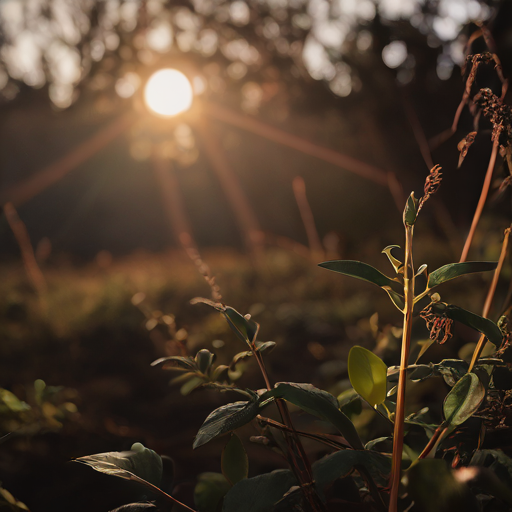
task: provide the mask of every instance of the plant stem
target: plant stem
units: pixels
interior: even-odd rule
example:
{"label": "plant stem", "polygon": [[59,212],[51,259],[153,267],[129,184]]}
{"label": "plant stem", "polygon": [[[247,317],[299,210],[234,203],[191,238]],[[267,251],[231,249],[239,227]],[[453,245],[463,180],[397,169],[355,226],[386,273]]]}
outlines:
{"label": "plant stem", "polygon": [[[317,441],[337,450],[350,449],[349,446],[338,442],[327,437],[319,434],[312,434],[307,432],[296,430],[295,432],[300,436],[308,438]],[[257,418],[260,422],[286,432],[293,433],[292,429],[283,424],[269,418],[258,415]]]}
{"label": "plant stem", "polygon": [[389,512],[396,512],[397,510],[402,458],[405,412],[405,399],[407,372],[412,326],[412,318],[414,302],[414,270],[412,252],[413,230],[413,226],[405,224],[406,243],[405,248],[404,281],[404,296],[405,300],[403,332],[401,358],[397,396],[393,442],[392,467],[390,481],[390,485],[391,491],[390,495]]}
{"label": "plant stem", "polygon": [[499,139],[501,131],[499,128],[494,135],[494,141],[491,155],[479,201],[473,218],[472,224],[461,255],[460,262],[465,262],[479,221],[485,204],[490,186],[492,176],[497,156],[499,145]]}
{"label": "plant stem", "polygon": [[422,459],[426,458],[431,451],[433,447],[437,444],[439,438],[444,431],[445,429],[445,424],[443,423],[437,428],[428,443],[423,450],[419,456],[418,459]]}
{"label": "plant stem", "polygon": [[[483,310],[482,317],[487,318],[491,307],[499,278],[507,252],[511,229],[509,226],[504,233],[504,238],[498,263],[494,273],[492,282],[487,295]],[[485,345],[485,341],[486,337],[482,334],[480,337],[472,357],[468,372],[471,372]]]}
{"label": "plant stem", "polygon": [[[301,486],[305,497],[314,512],[320,512],[325,510],[320,500],[313,487],[313,478],[311,466],[299,437],[293,426],[286,403],[282,399],[277,399],[276,403],[283,422],[288,429],[284,433],[284,437],[288,448],[290,459],[293,462],[292,469]],[[256,340],[257,332],[252,343],[251,341],[251,349],[255,358],[257,361],[266,384],[267,390],[271,390],[270,381],[261,355],[256,349],[254,341]],[[295,455],[298,454],[300,459],[300,464]]]}
{"label": "plant stem", "polygon": [[162,497],[162,498],[191,512],[196,512],[195,510],[189,507],[172,496],[166,493],[159,488],[147,481],[136,476],[137,475],[132,475],[131,480],[138,482],[149,488],[156,494]]}

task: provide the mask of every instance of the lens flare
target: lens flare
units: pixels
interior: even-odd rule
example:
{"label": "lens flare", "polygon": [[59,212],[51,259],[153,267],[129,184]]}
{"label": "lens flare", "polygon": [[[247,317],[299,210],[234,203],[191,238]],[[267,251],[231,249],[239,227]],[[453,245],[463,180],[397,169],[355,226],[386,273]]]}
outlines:
{"label": "lens flare", "polygon": [[174,69],[163,69],[154,73],[149,79],[146,85],[144,93],[145,101],[148,107],[154,112],[162,116],[168,117],[175,116],[189,109],[191,106],[193,98],[193,92],[191,84],[184,74]]}

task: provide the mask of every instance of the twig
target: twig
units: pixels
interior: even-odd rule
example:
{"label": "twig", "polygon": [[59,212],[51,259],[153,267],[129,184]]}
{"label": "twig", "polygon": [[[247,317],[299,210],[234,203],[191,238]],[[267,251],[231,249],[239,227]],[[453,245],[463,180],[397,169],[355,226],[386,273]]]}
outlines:
{"label": "twig", "polygon": [[13,204],[9,202],[2,207],[7,221],[15,237],[20,249],[21,255],[27,275],[39,297],[43,299],[47,290],[46,282],[37,262],[29,236],[25,225],[19,217]]}
{"label": "twig", "polygon": [[[298,430],[294,431],[300,436],[308,438],[319,442],[338,450],[345,449],[350,449],[350,445],[341,443],[320,434],[314,434]],[[292,429],[283,424],[269,418],[258,415],[257,418],[261,422],[278,429],[286,432],[293,433]]]}
{"label": "twig", "polygon": [[304,179],[298,176],[293,179],[292,185],[295,197],[299,210],[301,218],[305,228],[308,240],[311,255],[314,260],[320,260],[324,258],[324,252],[317,229],[316,228],[314,218],[306,194],[306,189]]}
{"label": "twig", "polygon": [[[277,399],[276,404],[284,424],[289,430],[284,433],[284,437],[288,448],[289,455],[293,463],[291,467],[296,477],[300,483],[305,497],[311,506],[314,512],[320,512],[326,509],[323,505],[311,484],[313,483],[313,476],[310,462],[292,422],[287,405],[282,399]],[[257,351],[255,343],[258,332],[256,333],[251,341],[251,350],[259,366],[265,382],[268,391],[271,391],[271,384],[260,352]],[[301,465],[296,456],[296,449],[300,458]]]}
{"label": "twig", "polygon": [[[487,295],[483,310],[482,316],[487,319],[495,293],[499,278],[507,252],[511,229],[509,226],[504,233],[504,238],[498,263],[494,273],[492,282]],[[480,337],[472,357],[468,372],[471,372],[485,345],[486,336],[482,334]]]}
{"label": "twig", "polygon": [[471,227],[468,235],[461,255],[460,262],[465,262],[479,221],[487,198],[495,165],[498,152],[501,129],[499,128],[495,132],[492,151],[484,182],[478,204],[473,218]]}

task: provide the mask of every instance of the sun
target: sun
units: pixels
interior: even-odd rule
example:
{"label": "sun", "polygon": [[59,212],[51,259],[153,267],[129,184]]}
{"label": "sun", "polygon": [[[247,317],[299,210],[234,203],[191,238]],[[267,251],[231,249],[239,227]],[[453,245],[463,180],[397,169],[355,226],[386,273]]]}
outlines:
{"label": "sun", "polygon": [[145,87],[144,95],[145,101],[150,110],[162,116],[168,117],[175,116],[186,111],[191,107],[193,98],[193,92],[191,84],[184,74],[174,69],[161,69],[153,74],[149,79]]}

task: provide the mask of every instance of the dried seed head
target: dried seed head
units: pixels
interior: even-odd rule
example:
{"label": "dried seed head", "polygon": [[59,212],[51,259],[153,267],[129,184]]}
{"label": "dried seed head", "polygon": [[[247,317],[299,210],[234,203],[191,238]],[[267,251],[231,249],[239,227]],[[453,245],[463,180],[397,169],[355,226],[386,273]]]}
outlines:
{"label": "dried seed head", "polygon": [[457,147],[460,153],[458,165],[459,169],[469,150],[475,139],[477,131],[470,132],[465,138],[460,141]]}
{"label": "dried seed head", "polygon": [[430,171],[430,172],[426,179],[424,187],[424,196],[420,199],[417,211],[418,214],[424,204],[429,198],[432,195],[439,189],[442,179],[441,167],[439,165],[435,165]]}
{"label": "dried seed head", "polygon": [[443,312],[437,307],[433,307],[434,304],[438,305],[440,302],[430,304],[420,312],[420,316],[424,319],[430,332],[430,339],[440,344],[443,344],[452,337],[451,328],[453,324],[453,320],[449,319],[444,312]]}

